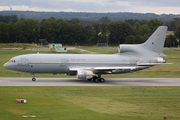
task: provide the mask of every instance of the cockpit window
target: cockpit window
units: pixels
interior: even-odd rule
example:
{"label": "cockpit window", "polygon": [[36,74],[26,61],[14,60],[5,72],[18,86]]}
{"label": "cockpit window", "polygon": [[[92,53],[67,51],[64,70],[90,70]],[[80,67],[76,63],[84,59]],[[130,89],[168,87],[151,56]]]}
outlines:
{"label": "cockpit window", "polygon": [[16,63],[16,61],[14,60],[9,60],[9,63]]}

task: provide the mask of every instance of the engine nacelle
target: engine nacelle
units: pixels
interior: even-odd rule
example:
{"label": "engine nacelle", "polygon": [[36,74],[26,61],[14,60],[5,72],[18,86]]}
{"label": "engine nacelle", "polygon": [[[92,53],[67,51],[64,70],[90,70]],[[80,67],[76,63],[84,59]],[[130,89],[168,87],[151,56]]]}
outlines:
{"label": "engine nacelle", "polygon": [[91,79],[95,74],[94,75],[92,71],[84,70],[78,70],[77,73],[77,78],[80,79]]}
{"label": "engine nacelle", "polygon": [[166,60],[162,59],[164,58],[158,57],[157,58],[157,63],[166,63]]}
{"label": "engine nacelle", "polygon": [[119,46],[118,51],[120,52],[118,53],[122,53],[133,52],[139,52],[139,46],[137,45],[126,44],[122,44],[120,45]]}

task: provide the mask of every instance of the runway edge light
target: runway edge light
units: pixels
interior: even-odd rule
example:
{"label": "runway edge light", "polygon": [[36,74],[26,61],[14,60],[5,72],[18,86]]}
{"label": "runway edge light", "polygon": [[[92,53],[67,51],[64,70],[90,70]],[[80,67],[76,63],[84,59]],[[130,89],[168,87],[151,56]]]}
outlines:
{"label": "runway edge light", "polygon": [[16,99],[15,102],[18,103],[26,103],[28,101],[25,99]]}

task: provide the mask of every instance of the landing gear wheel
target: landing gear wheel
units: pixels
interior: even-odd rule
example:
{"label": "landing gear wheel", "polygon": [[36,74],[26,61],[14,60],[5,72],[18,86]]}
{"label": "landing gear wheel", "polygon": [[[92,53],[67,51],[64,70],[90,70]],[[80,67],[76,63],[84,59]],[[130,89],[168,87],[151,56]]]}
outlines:
{"label": "landing gear wheel", "polygon": [[32,78],[32,81],[36,81],[36,78]]}
{"label": "landing gear wheel", "polygon": [[100,82],[103,83],[105,82],[105,79],[104,78],[100,78]]}
{"label": "landing gear wheel", "polygon": [[94,76],[93,78],[94,82],[97,82],[95,83],[99,82],[99,81],[98,77]]}
{"label": "landing gear wheel", "polygon": [[97,77],[95,80],[94,78],[94,82],[98,83],[99,81]]}
{"label": "landing gear wheel", "polygon": [[104,83],[105,81],[105,79],[103,78],[101,78],[101,74],[98,74],[98,78],[97,76],[93,76],[92,80],[97,83],[99,82]]}
{"label": "landing gear wheel", "polygon": [[33,75],[32,81],[36,81],[35,74],[36,73],[31,73],[31,75]]}

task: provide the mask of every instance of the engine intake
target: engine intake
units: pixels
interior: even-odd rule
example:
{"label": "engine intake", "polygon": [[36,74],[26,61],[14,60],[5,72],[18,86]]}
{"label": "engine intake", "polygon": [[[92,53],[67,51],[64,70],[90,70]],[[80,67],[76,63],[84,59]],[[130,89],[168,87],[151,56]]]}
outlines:
{"label": "engine intake", "polygon": [[84,70],[78,70],[77,73],[77,78],[80,79],[91,79],[95,74],[94,75],[92,71]]}

